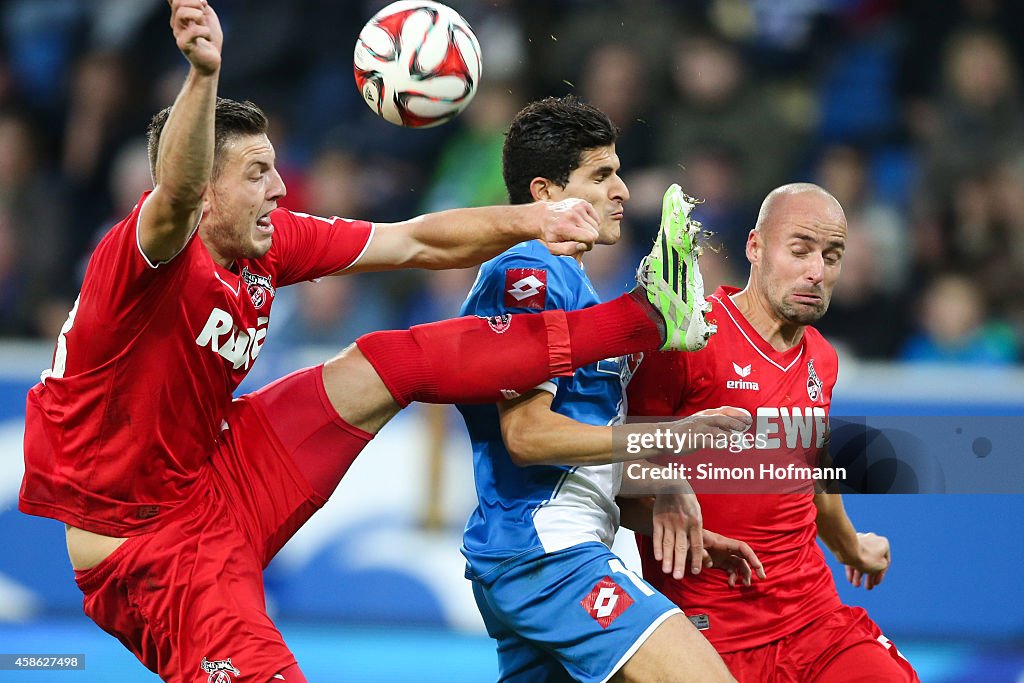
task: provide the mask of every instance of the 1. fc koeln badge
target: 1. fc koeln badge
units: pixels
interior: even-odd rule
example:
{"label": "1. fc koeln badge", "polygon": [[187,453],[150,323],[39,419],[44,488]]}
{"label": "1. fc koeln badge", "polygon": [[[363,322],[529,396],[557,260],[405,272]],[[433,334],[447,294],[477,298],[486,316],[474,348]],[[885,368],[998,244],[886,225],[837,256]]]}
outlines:
{"label": "1. fc koeln badge", "polygon": [[813,358],[807,363],[808,377],[806,386],[809,398],[812,402],[817,401],[823,392],[823,386],[815,371]]}

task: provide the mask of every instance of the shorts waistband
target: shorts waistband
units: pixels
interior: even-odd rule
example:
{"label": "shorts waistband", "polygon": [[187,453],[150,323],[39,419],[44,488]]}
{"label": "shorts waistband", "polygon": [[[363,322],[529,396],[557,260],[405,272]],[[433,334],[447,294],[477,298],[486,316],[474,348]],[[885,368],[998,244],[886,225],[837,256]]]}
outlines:
{"label": "shorts waistband", "polygon": [[151,534],[145,534],[129,537],[109,555],[93,567],[83,570],[74,570],[76,584],[83,593],[88,593],[103,583],[118,566],[120,558],[136,545],[146,539]]}
{"label": "shorts waistband", "polygon": [[151,529],[139,534],[126,537],[125,541],[95,566],[84,570],[75,570],[75,582],[83,592],[87,592],[104,581],[118,565],[117,560],[127,553],[133,547],[157,533],[165,525],[181,518],[196,510],[206,497],[203,487],[203,480],[206,476],[201,476],[195,484],[190,496],[159,519],[158,524]]}

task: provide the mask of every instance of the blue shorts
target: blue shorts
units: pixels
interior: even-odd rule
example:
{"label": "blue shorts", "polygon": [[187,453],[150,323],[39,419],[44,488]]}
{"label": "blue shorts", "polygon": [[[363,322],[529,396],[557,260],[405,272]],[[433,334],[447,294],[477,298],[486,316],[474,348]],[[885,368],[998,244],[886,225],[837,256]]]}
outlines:
{"label": "blue shorts", "polygon": [[593,541],[526,561],[485,584],[473,580],[474,595],[490,636],[497,640],[500,682],[541,683],[568,681],[603,683],[616,673],[664,620],[681,610],[632,571],[602,544]]}

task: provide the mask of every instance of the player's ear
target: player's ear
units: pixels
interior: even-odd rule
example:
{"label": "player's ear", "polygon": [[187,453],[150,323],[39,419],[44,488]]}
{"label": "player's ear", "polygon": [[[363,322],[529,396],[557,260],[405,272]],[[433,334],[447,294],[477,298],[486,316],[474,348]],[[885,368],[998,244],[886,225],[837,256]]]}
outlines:
{"label": "player's ear", "polygon": [[531,195],[534,201],[550,201],[554,200],[553,191],[557,186],[547,179],[540,177],[535,177],[530,184]]}
{"label": "player's ear", "polygon": [[763,236],[757,229],[753,229],[749,232],[746,244],[745,254],[748,260],[752,265],[760,262],[761,252],[764,246],[763,241]]}
{"label": "player's ear", "polygon": [[202,211],[203,215],[210,215],[212,204],[212,194],[211,184],[208,183],[202,195]]}

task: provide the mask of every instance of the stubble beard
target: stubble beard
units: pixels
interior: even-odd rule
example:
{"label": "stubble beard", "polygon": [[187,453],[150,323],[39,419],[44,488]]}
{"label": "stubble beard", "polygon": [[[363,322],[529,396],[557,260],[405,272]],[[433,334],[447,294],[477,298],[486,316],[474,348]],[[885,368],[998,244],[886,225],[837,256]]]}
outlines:
{"label": "stubble beard", "polygon": [[827,311],[828,305],[828,301],[823,298],[818,306],[810,307],[803,305],[799,305],[788,303],[784,298],[777,302],[772,302],[777,314],[789,323],[806,326],[814,323],[821,319]]}

